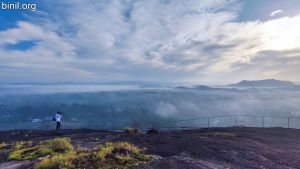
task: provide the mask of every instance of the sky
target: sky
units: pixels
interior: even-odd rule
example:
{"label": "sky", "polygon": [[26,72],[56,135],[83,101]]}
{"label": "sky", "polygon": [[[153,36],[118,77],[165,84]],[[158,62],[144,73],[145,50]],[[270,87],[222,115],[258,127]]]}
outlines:
{"label": "sky", "polygon": [[0,12],[0,82],[87,82],[128,81],[168,82],[195,82],[203,84],[224,84],[242,80],[275,79],[288,80],[300,82],[300,0],[153,0],[91,0],[87,1],[81,0],[52,1],[46,0],[18,0],[19,4],[36,4],[36,10],[24,9],[2,9],[6,5],[15,1],[2,0]]}

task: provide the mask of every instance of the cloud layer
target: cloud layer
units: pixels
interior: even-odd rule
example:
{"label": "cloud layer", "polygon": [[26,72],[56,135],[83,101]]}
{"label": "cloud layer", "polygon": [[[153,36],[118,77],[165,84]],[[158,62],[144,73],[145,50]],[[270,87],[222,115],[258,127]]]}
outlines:
{"label": "cloud layer", "polygon": [[[284,17],[265,21],[246,21],[242,22],[237,20],[242,4],[235,0],[212,0],[202,1],[194,0],[188,1],[178,0],[170,1],[148,0],[135,1],[90,1],[86,2],[80,1],[47,2],[35,17],[20,21],[13,27],[0,31],[0,70],[1,81],[86,81],[131,80],[158,81],[182,81],[225,82],[248,79],[275,78],[300,81],[300,77],[296,75],[300,70],[300,23],[300,15]],[[35,42],[33,46],[25,50],[7,48],[25,41]],[[54,10],[53,6],[59,7]]]}

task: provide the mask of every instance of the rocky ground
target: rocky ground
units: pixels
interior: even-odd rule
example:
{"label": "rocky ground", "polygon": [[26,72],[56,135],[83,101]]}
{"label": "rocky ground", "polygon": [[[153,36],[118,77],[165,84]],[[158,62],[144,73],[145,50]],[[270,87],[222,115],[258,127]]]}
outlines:
{"label": "rocky ground", "polygon": [[[300,168],[300,130],[294,129],[272,128],[216,128],[212,129],[205,129],[181,131],[166,131],[155,134],[132,134],[121,132],[117,132],[94,130],[72,130],[50,131],[31,131],[25,130],[0,132],[0,143],[4,143],[13,144],[18,141],[31,141],[34,143],[57,137],[67,137],[71,138],[73,144],[77,147],[91,148],[97,145],[102,144],[107,142],[126,141],[144,149],[147,154],[154,155],[152,161],[137,167],[141,169],[156,169],[160,168],[164,169],[173,168],[171,169],[216,168],[268,168],[272,169],[277,168],[296,168]],[[28,168],[38,161],[37,160],[27,161],[11,161],[7,160],[7,152],[0,152],[0,169],[23,168]]]}

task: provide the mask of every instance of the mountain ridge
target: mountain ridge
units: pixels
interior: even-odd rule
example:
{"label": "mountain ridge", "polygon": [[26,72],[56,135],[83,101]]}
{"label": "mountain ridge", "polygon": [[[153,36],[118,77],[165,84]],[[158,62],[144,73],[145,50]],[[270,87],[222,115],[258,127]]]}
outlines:
{"label": "mountain ridge", "polygon": [[297,84],[291,81],[287,81],[272,79],[266,79],[262,80],[243,80],[237,83],[228,85],[228,86],[235,87],[273,87],[280,88],[293,87],[297,87]]}

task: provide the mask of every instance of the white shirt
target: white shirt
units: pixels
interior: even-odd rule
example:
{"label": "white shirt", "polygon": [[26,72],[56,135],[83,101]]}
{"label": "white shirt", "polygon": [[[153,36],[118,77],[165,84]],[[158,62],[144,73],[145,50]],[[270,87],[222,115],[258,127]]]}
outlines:
{"label": "white shirt", "polygon": [[63,117],[59,114],[56,114],[55,117],[56,122],[60,122],[61,121],[61,117]]}

